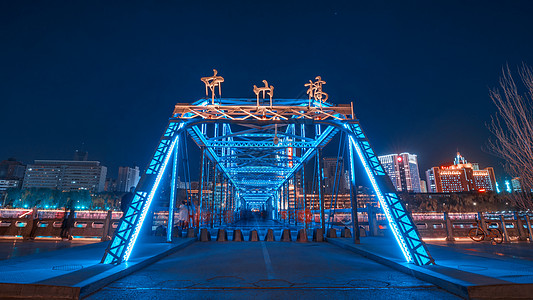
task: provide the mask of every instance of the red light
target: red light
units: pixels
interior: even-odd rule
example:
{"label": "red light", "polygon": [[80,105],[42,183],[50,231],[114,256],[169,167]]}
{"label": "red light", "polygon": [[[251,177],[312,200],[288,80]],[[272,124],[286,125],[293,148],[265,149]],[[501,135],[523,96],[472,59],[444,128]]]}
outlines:
{"label": "red light", "polygon": [[397,159],[398,162],[402,162],[402,160],[403,160],[401,156],[400,155]]}
{"label": "red light", "polygon": [[486,191],[486,189],[484,188],[482,188],[477,191],[481,193],[487,192]]}

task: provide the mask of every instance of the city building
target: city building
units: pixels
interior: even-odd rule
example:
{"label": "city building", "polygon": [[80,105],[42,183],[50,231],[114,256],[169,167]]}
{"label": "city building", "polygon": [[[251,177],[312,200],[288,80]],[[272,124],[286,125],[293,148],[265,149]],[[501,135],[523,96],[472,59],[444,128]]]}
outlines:
{"label": "city building", "polygon": [[511,188],[513,192],[522,192],[521,184],[520,181],[520,177],[516,177],[512,179],[511,180]]}
{"label": "city building", "polygon": [[104,189],[105,192],[116,192],[117,190],[117,180],[112,178],[107,178],[105,182]]}
{"label": "city building", "polygon": [[399,154],[392,154],[380,156],[378,158],[392,182],[397,191],[406,192],[411,192],[420,193],[421,191],[420,178],[417,157],[417,155],[406,153]]}
{"label": "city building", "polygon": [[64,190],[68,191],[75,190],[88,190],[92,192],[100,192],[104,191],[105,183],[107,172],[107,168],[103,166],[97,161],[76,161],[54,160],[35,160],[35,163],[28,165],[25,174],[22,188],[46,188]]}
{"label": "city building", "polygon": [[[338,194],[344,194],[349,192],[349,186],[347,178],[349,178],[348,172],[344,169],[344,162],[343,158],[339,158],[338,163],[336,157],[324,157],[323,160],[323,169],[324,179],[325,195],[329,195],[336,194],[338,189]],[[337,172],[337,177],[335,176],[335,172]]]}
{"label": "city building", "polygon": [[136,166],[132,168],[130,167],[119,167],[118,177],[116,184],[116,190],[119,192],[129,192],[132,188],[134,189],[137,185],[140,179],[140,172],[139,167]]}
{"label": "city building", "polygon": [[0,163],[0,179],[23,179],[26,168],[26,166],[14,158],[10,158],[1,162]]}
{"label": "city building", "polygon": [[420,180],[421,193],[428,193],[427,184],[425,180]]}
{"label": "city building", "polygon": [[426,176],[430,193],[448,193],[455,192],[478,191],[496,191],[496,182],[493,168],[491,166],[480,171],[478,163],[468,163],[464,157],[458,152],[454,160],[454,164],[450,166],[433,167],[426,171]]}
{"label": "city building", "polygon": [[9,188],[20,188],[21,186],[22,180],[14,179],[0,179],[0,197],[4,196]]}

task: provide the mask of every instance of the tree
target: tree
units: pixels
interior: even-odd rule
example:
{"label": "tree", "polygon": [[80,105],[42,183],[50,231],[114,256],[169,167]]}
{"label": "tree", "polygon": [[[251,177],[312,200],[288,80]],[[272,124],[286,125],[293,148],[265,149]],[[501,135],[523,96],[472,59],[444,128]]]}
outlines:
{"label": "tree", "polygon": [[533,200],[530,192],[533,188],[533,74],[531,68],[524,64],[517,70],[525,91],[522,95],[513,78],[512,73],[508,66],[502,69],[503,74],[499,81],[500,88],[490,89],[489,93],[490,97],[497,108],[497,111],[488,127],[493,136],[488,143],[490,152],[504,160],[504,168],[512,176],[520,177],[523,193],[516,193],[512,199],[515,205],[527,209],[533,209]]}

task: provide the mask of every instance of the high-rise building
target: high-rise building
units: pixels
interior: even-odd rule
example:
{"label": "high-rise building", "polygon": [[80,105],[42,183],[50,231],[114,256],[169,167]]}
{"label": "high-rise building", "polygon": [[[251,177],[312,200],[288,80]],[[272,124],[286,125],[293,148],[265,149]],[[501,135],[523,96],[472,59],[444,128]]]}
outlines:
{"label": "high-rise building", "polygon": [[424,180],[420,180],[421,193],[426,193],[428,192],[427,185],[426,181]]}
{"label": "high-rise building", "polygon": [[458,152],[454,160],[454,165],[449,166],[433,167],[425,172],[429,188],[429,192],[438,193],[460,192],[471,191],[496,191],[495,178],[493,167],[489,167],[479,171],[479,165],[476,163],[468,163],[464,157]]}
{"label": "high-rise building", "polygon": [[521,192],[522,190],[520,181],[520,177],[516,177],[512,179],[511,180],[511,187],[513,192]]}
{"label": "high-rise building", "polygon": [[[336,194],[337,189],[339,194],[343,194],[349,191],[349,185],[347,184],[346,177],[347,172],[345,172],[344,165],[344,160],[340,157],[337,164],[337,157],[324,157],[323,160],[324,184],[325,190],[325,195]],[[335,172],[338,174],[335,176]]]}
{"label": "high-rise building", "polygon": [[419,170],[418,167],[417,155],[406,153],[399,154],[392,154],[380,156],[378,158],[392,182],[397,191],[421,193],[421,191]]}
{"label": "high-rise building", "polygon": [[1,162],[0,163],[0,179],[16,179],[20,180],[24,178],[24,174],[26,169],[26,166],[14,158],[10,158]]}
{"label": "high-rise building", "polygon": [[131,189],[136,187],[140,179],[140,172],[139,167],[136,166],[132,168],[130,167],[119,167],[119,171],[117,181],[117,191],[120,192],[129,192]]}
{"label": "high-rise building", "polygon": [[75,161],[53,160],[35,160],[35,163],[27,166],[22,188],[47,188],[63,190],[88,190],[92,192],[103,192],[107,173],[107,168],[103,166],[97,161]]}

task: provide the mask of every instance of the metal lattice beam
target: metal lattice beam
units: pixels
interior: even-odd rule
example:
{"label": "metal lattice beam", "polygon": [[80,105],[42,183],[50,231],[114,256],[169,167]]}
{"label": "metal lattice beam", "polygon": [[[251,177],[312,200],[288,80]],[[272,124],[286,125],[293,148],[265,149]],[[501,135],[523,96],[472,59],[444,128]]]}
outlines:
{"label": "metal lattice beam", "polygon": [[[396,192],[353,113],[352,105],[342,105],[336,106],[326,103],[297,99],[277,99],[272,106],[258,106],[255,99],[203,99],[193,104],[177,104],[169,123],[144,174],[134,194],[134,199],[120,223],[102,261],[106,263],[118,263],[128,260],[147,212],[172,153],[179,141],[178,134],[185,129],[191,137],[224,176],[231,186],[236,197],[247,203],[259,203],[273,200],[278,201],[281,189],[287,192],[287,181],[341,130],[346,131],[349,140],[352,175],[354,166],[353,162],[357,157],[361,162],[370,180],[396,239],[407,261],[419,265],[432,264],[433,260],[421,238],[413,221]],[[308,125],[312,130],[306,129]],[[295,126],[300,126],[298,131]]]}

